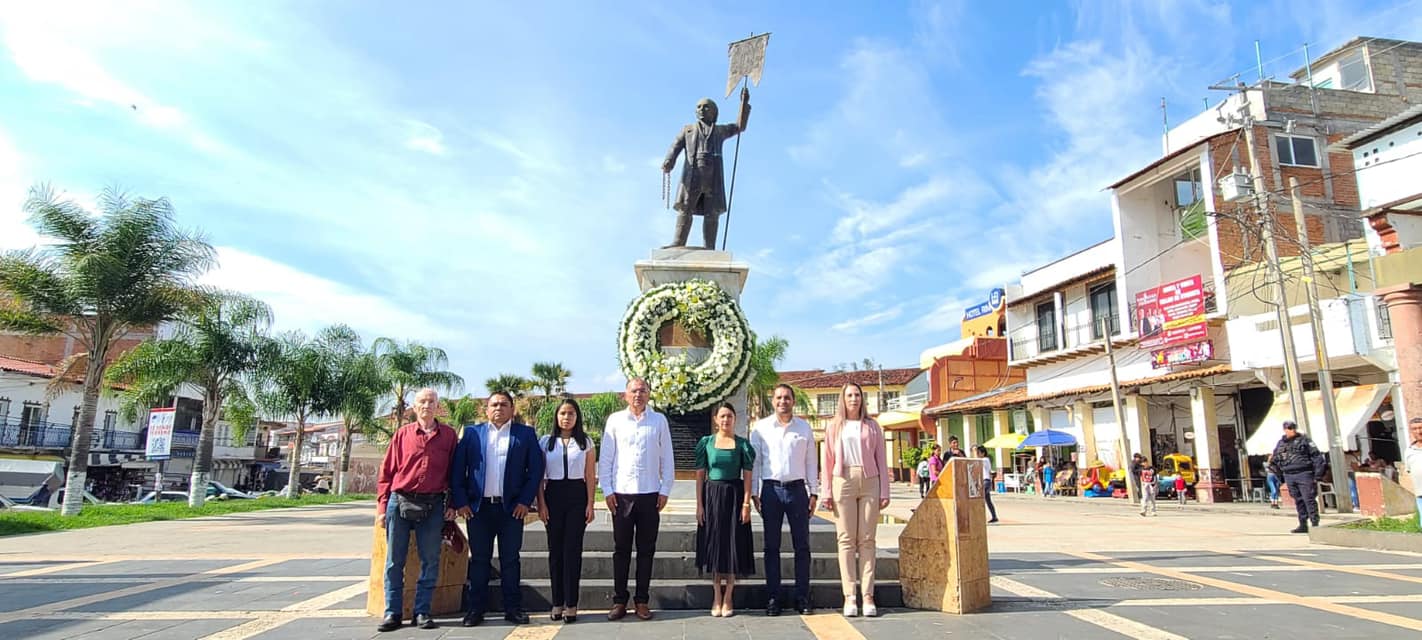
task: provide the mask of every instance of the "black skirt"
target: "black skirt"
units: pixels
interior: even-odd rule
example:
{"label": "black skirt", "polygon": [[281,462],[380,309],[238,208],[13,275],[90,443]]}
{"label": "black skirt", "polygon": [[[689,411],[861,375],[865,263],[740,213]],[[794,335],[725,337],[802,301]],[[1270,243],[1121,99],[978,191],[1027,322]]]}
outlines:
{"label": "black skirt", "polygon": [[704,483],[703,498],[706,522],[698,525],[696,563],[699,570],[709,573],[734,574],[742,577],[754,574],[753,540],[750,523],[742,523],[740,518],[744,495],[743,482],[739,480],[731,481],[710,480]]}

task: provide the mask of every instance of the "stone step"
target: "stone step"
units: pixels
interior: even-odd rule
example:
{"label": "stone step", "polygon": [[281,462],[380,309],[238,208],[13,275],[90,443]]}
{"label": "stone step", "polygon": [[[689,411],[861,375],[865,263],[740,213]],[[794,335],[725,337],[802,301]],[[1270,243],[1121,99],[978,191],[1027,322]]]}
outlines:
{"label": "stone step", "polygon": [[[659,579],[673,579],[696,580],[708,578],[699,572],[695,565],[695,552],[660,552],[655,555],[652,575]],[[590,579],[610,579],[612,575],[612,553],[605,551],[589,551],[582,554],[583,561],[581,575]],[[811,579],[837,580],[840,576],[837,553],[812,553],[811,562]],[[522,556],[521,576],[526,579],[548,579],[549,567],[545,553],[525,550]],[[897,555],[881,550],[876,563],[876,579],[883,581],[897,581],[899,577],[899,567]],[[793,579],[794,572],[793,554],[782,551],[780,564],[782,579]],[[755,556],[755,576],[764,577],[763,560],[758,550]]]}
{"label": "stone step", "polygon": [[[657,552],[694,552],[696,545],[696,528],[682,525],[663,526],[659,529],[656,547]],[[836,531],[832,527],[812,526],[810,530],[810,549],[812,553],[837,553],[837,543]],[[592,551],[611,551],[614,547],[611,528],[596,527],[585,531],[583,548]],[[525,528],[522,548],[526,552],[545,552],[547,548],[546,528],[534,523]],[[764,543],[763,529],[753,528],[752,539],[758,552],[763,549]],[[793,552],[790,533],[786,528],[781,534],[782,553]]]}
{"label": "stone step", "polygon": [[[649,591],[651,609],[658,610],[708,609],[713,601],[710,580],[682,581],[653,579]],[[613,589],[611,579],[583,579],[580,584],[579,609],[584,611],[607,610],[612,606]],[[737,582],[733,595],[735,608],[753,610],[747,614],[756,615],[765,607],[768,598],[763,579],[748,578]],[[550,610],[551,589],[548,580],[527,579],[521,582],[522,604],[525,611],[536,614]],[[811,604],[818,609],[837,610],[844,606],[840,580],[811,580]],[[875,585],[875,600],[879,607],[903,607],[902,589],[896,581],[882,581]],[[488,587],[489,612],[502,611],[502,598],[499,583],[495,579]],[[780,604],[788,609],[792,606],[793,580],[784,580],[779,598]],[[629,581],[629,591],[635,590],[634,583]]]}

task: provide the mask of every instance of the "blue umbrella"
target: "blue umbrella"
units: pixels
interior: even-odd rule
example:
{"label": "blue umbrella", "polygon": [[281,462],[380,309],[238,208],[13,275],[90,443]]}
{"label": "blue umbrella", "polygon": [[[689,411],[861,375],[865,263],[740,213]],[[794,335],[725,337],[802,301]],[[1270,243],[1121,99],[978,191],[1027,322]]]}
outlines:
{"label": "blue umbrella", "polygon": [[1047,429],[1031,433],[1016,449],[1023,449],[1029,447],[1060,446],[1069,446],[1077,444],[1076,438],[1071,434],[1067,432],[1058,430]]}

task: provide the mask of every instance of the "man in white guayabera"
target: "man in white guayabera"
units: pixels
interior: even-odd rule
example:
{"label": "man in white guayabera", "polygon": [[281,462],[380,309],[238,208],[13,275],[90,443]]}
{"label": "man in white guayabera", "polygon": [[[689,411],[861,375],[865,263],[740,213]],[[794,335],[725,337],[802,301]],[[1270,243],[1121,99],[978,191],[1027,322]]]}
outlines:
{"label": "man in white guayabera", "polygon": [[632,378],[627,384],[624,396],[628,409],[613,413],[607,418],[602,441],[602,455],[598,462],[598,479],[613,521],[614,553],[613,557],[614,603],[608,615],[609,620],[618,620],[626,616],[629,597],[627,585],[634,541],[637,554],[635,593],[632,597],[636,615],[640,620],[652,619],[649,589],[661,511],[665,506],[675,480],[672,441],[668,422],[665,416],[649,408],[650,388],[644,379]]}

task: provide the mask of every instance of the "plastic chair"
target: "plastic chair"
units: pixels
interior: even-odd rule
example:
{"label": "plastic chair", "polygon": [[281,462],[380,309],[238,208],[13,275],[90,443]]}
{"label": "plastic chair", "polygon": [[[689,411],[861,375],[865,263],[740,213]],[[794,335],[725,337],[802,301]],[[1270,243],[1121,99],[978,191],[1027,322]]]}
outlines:
{"label": "plastic chair", "polygon": [[1257,502],[1262,503],[1267,501],[1266,492],[1264,488],[1256,487],[1252,489],[1251,502]]}
{"label": "plastic chair", "polygon": [[1331,506],[1336,512],[1338,501],[1337,496],[1333,488],[1332,483],[1320,482],[1319,485],[1318,498],[1320,502],[1320,512],[1322,512]]}

